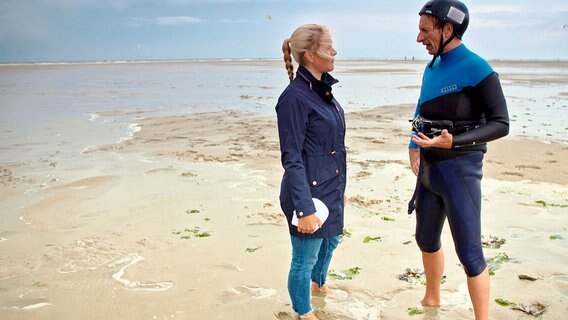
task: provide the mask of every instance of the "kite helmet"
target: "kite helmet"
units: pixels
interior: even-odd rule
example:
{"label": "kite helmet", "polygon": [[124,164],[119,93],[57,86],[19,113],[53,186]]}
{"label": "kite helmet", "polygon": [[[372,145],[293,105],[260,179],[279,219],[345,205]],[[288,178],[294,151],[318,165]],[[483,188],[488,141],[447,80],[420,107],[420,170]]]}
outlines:
{"label": "kite helmet", "polygon": [[454,27],[454,33],[460,40],[467,29],[469,22],[469,13],[467,7],[461,2],[457,0],[431,0],[426,3],[419,12],[419,15],[428,14],[433,16],[445,23],[451,23]]}

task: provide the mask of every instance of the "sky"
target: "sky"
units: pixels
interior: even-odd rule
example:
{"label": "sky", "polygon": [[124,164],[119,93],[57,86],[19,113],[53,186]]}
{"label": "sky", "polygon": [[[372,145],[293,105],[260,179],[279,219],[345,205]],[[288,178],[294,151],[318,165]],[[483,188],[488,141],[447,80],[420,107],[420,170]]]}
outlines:
{"label": "sky", "polygon": [[[430,59],[424,47],[416,42],[418,27],[418,13],[425,0],[399,0],[395,1],[377,0],[242,0],[0,0],[0,63],[149,60],[224,59],[280,59],[282,42],[302,23],[319,23],[329,26],[340,59],[396,59],[403,58]],[[464,0],[470,11],[470,25],[463,39],[466,45],[486,59],[555,60],[568,60],[568,0]]]}

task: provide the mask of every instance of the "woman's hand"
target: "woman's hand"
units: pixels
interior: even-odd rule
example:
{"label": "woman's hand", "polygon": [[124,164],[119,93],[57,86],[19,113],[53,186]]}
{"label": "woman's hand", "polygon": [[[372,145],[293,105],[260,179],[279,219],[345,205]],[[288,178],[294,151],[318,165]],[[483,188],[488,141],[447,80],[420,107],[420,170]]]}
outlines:
{"label": "woman's hand", "polygon": [[298,232],[311,234],[313,233],[320,228],[322,224],[320,219],[314,214],[308,216],[302,217],[298,219],[298,229],[297,227]]}
{"label": "woman's hand", "polygon": [[423,148],[428,148],[432,147],[446,149],[451,149],[453,141],[453,135],[449,133],[447,129],[443,129],[440,135],[433,138],[432,139],[420,132],[412,136],[412,141],[418,145]]}

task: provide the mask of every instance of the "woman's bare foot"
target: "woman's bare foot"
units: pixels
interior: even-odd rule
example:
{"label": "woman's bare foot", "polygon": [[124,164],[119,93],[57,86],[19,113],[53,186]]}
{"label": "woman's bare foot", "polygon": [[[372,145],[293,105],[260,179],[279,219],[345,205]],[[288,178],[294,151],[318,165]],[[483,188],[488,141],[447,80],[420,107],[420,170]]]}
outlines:
{"label": "woman's bare foot", "polygon": [[330,288],[325,284],[323,284],[320,288],[317,283],[313,282],[312,282],[311,286],[311,290],[312,294],[317,295],[332,295],[334,292],[334,290]]}
{"label": "woman's bare foot", "polygon": [[300,320],[319,320],[319,318],[317,318],[314,312],[310,312],[310,313],[304,316],[300,316],[299,319]]}

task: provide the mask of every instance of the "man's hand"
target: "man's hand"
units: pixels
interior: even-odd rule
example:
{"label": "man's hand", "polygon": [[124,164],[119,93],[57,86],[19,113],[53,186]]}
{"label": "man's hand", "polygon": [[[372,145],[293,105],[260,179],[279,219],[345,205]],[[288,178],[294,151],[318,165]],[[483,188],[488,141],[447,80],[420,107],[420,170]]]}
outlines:
{"label": "man's hand", "polygon": [[409,148],[409,156],[410,166],[412,170],[415,175],[418,175],[420,164],[420,149],[414,148]]}
{"label": "man's hand", "polygon": [[446,149],[451,149],[453,141],[453,135],[449,133],[447,129],[443,129],[440,135],[433,138],[432,139],[420,132],[417,134],[412,136],[412,141],[418,145],[423,148],[428,148],[432,147]]}

